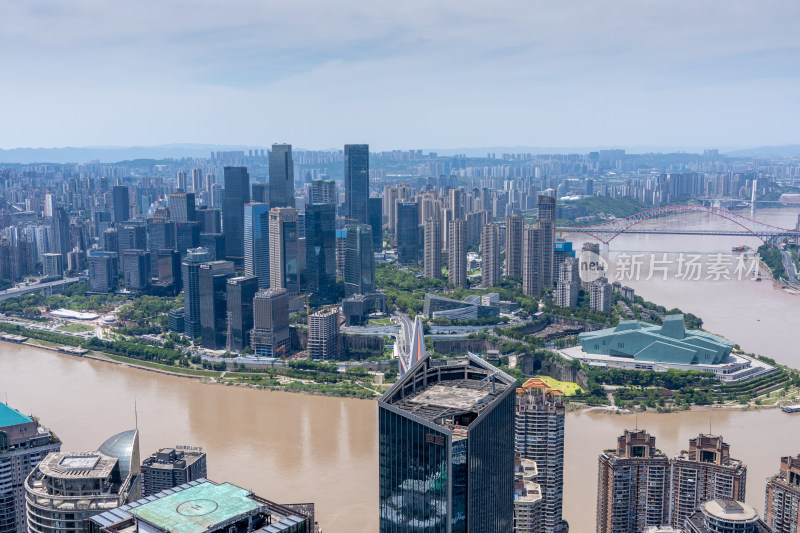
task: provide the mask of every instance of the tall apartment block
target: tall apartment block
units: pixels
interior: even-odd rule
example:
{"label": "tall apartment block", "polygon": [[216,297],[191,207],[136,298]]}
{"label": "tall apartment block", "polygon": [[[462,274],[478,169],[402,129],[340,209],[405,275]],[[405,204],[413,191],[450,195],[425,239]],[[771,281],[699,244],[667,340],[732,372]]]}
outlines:
{"label": "tall apartment block", "polygon": [[425,277],[433,279],[442,279],[442,225],[440,217],[429,217],[424,224],[424,273]]}
{"label": "tall apartment block", "polygon": [[781,458],[780,469],[778,473],[768,480],[766,487],[764,517],[767,525],[776,533],[795,533],[800,531],[800,455],[794,457],[788,456]]}
{"label": "tall apartment block", "polygon": [[544,231],[540,228],[536,226],[525,226],[523,229],[523,234],[522,281],[523,291],[525,295],[537,297],[541,295],[543,284],[543,270],[544,260],[542,251],[545,239]]}
{"label": "tall apartment block", "polygon": [[223,231],[226,236],[225,246],[227,259],[241,265],[244,261],[244,205],[250,203],[250,184],[249,175],[246,167],[224,167],[224,195],[222,213],[222,219]]}
{"label": "tall apartment block", "polygon": [[61,443],[57,436],[34,419],[25,415],[0,402],[0,481],[0,533],[26,532],[26,519],[24,489],[25,478],[32,472],[43,458],[50,453],[60,451]]}
{"label": "tall apartment block", "polygon": [[499,225],[490,223],[483,226],[481,233],[480,245],[482,257],[482,287],[493,287],[499,285],[500,279],[500,244]]}
{"label": "tall apartment block", "polygon": [[427,355],[408,370],[379,400],[379,479],[380,533],[421,531],[439,533],[458,531],[469,533],[507,533],[513,530],[514,451],[514,409],[516,380],[469,353],[465,361],[434,366]]}
{"label": "tall apartment block", "polygon": [[542,267],[542,280],[543,286],[548,286],[553,284],[554,278],[554,260],[555,238],[556,216],[556,196],[538,195],[538,218],[537,225],[543,230],[542,255],[543,264]]}
{"label": "tall apartment block", "polygon": [[517,398],[515,425],[515,449],[520,458],[534,461],[538,469],[537,479],[542,491],[543,532],[548,533],[559,533],[568,531],[568,524],[562,517],[563,496],[564,434],[565,409],[561,396],[538,383],[527,382]]}
{"label": "tall apartment block", "polygon": [[605,450],[599,457],[597,509],[597,533],[626,533],[643,531],[649,527],[658,526],[668,523],[668,505],[670,474],[670,460],[656,448],[656,439],[644,430],[626,431],[618,439],[616,449]]}
{"label": "tall apartment block", "polygon": [[95,451],[83,452],[52,452],[42,459],[25,480],[25,496],[28,525],[27,533],[74,532],[89,531],[89,519],[93,516],[100,514],[141,498],[141,485],[138,430],[130,430],[111,437]]}
{"label": "tall apartment block", "polygon": [[593,281],[589,284],[590,302],[590,309],[593,311],[610,312],[612,304],[612,287],[606,278],[601,277]]}
{"label": "tall apartment block", "polygon": [[559,265],[558,279],[556,283],[555,296],[555,302],[558,307],[574,307],[577,305],[578,295],[580,289],[579,270],[579,261],[575,258],[568,258]]}
{"label": "tall apartment block", "polygon": [[255,355],[270,357],[284,357],[289,347],[289,324],[288,295],[285,289],[271,288],[259,290],[253,301],[253,329],[251,335],[251,350]]}
{"label": "tall apartment block", "polygon": [[299,292],[298,238],[298,220],[296,208],[291,207],[271,208],[269,215],[270,271],[270,287],[287,289],[289,296],[296,296]]}
{"label": "tall apartment block", "polygon": [[273,144],[269,156],[269,178],[270,208],[287,207],[294,207],[294,171],[292,155],[292,146],[289,144]]}
{"label": "tall apartment block", "polygon": [[203,248],[188,249],[182,264],[182,280],[184,288],[185,335],[191,339],[195,339],[201,335],[200,271],[200,265],[208,261],[210,257],[207,249]]}
{"label": "tall apartment block", "polygon": [[521,215],[513,214],[506,218],[506,246],[505,269],[505,276],[522,277],[523,249],[523,237],[524,219]]}
{"label": "tall apartment block", "polygon": [[701,434],[697,437],[690,439],[687,452],[673,458],[671,465],[671,518],[670,522],[673,527],[682,527],[687,517],[694,513],[701,503],[715,499],[744,501],[746,485],[746,466],[739,461],[730,457],[730,446],[719,436]]}
{"label": "tall apartment block", "polygon": [[351,223],[370,224],[369,213],[369,146],[365,144],[345,144],[344,149],[344,174],[345,196],[345,215]]}
{"label": "tall apartment block", "polygon": [[449,226],[448,270],[448,283],[455,287],[467,287],[467,253],[466,230],[466,222],[462,219],[455,219],[450,221]]}
{"label": "tall apartment block", "polygon": [[309,356],[313,359],[335,360],[339,358],[340,349],[339,326],[339,313],[338,308],[332,308],[319,311],[310,315],[309,320],[308,350]]}
{"label": "tall apartment block", "polygon": [[358,294],[368,294],[374,292],[375,282],[374,256],[372,250],[373,240],[370,226],[362,224],[347,225],[347,230],[345,254],[345,296],[349,297]]}
{"label": "tall apartment block", "polygon": [[536,482],[538,477],[538,471],[536,463],[530,460],[516,458],[515,463],[514,494],[514,533],[540,533],[544,531],[542,503],[543,503],[540,485]]}
{"label": "tall apartment block", "polygon": [[199,448],[191,448],[187,449],[178,447],[161,449],[142,461],[141,467],[142,485],[142,496],[146,497],[154,495],[164,490],[169,489],[203,478],[207,477],[207,467],[206,454]]}

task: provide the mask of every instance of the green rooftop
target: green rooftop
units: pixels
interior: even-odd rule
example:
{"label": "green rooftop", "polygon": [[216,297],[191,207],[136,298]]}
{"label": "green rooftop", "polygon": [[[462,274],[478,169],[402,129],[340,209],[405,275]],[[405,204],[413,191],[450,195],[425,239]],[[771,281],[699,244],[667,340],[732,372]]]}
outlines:
{"label": "green rooftop", "polygon": [[228,483],[217,484],[205,482],[126,511],[143,520],[171,533],[192,533],[201,532],[256,511],[264,505],[250,498],[250,491]]}
{"label": "green rooftop", "polygon": [[0,428],[28,423],[32,422],[32,419],[24,415],[4,404],[0,402]]}

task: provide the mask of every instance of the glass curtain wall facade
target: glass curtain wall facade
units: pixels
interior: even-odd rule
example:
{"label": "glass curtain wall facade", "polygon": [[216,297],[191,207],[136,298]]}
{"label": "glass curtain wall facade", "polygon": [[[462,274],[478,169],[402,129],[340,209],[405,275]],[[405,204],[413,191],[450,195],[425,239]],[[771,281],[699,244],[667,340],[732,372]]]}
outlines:
{"label": "glass curtain wall facade", "polygon": [[514,427],[515,381],[474,356],[469,355],[466,363],[433,367],[428,356],[410,369],[379,401],[380,513],[380,533],[507,533],[513,530]]}

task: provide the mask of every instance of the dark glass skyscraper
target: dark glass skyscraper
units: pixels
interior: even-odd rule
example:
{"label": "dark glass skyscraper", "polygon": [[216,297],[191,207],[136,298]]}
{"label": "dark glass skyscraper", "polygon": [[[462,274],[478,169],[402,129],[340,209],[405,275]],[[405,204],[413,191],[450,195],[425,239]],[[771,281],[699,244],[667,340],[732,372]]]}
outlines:
{"label": "dark glass skyscraper", "polygon": [[119,185],[113,187],[112,191],[113,211],[113,223],[120,223],[130,219],[130,200],[128,187]]}
{"label": "dark glass skyscraper", "polygon": [[379,492],[381,533],[507,533],[513,531],[514,443],[514,409],[516,380],[477,357],[469,355],[466,364],[432,365],[429,355],[411,367],[379,400]]}
{"label": "dark glass skyscraper", "polygon": [[173,220],[177,222],[184,222],[197,220],[196,219],[195,193],[176,192],[169,196],[170,206],[170,210]]}
{"label": "dark glass skyscraper", "polygon": [[308,290],[315,294],[321,303],[332,303],[335,297],[336,258],[335,215],[335,207],[330,204],[313,204],[307,206],[305,211],[306,261],[306,275]]}
{"label": "dark glass skyscraper", "polygon": [[349,144],[344,146],[344,171],[345,193],[345,216],[353,223],[370,224],[369,213],[369,146],[365,144]]}
{"label": "dark glass skyscraper", "polygon": [[258,279],[254,276],[228,278],[227,287],[227,303],[228,321],[227,340],[226,349],[238,352],[250,345],[250,333],[253,328],[253,300],[258,290]]}
{"label": "dark glass skyscraper", "polygon": [[252,203],[245,205],[244,236],[244,259],[245,275],[258,277],[259,288],[268,288],[270,284],[269,218],[269,206],[264,203]]}
{"label": "dark glass skyscraper", "polygon": [[270,207],[295,207],[294,202],[294,176],[292,156],[292,148],[290,144],[273,144],[269,157],[269,187]]}
{"label": "dark glass skyscraper", "polygon": [[182,264],[182,279],[184,290],[185,335],[192,339],[199,337],[201,333],[200,292],[199,273],[201,264],[209,260],[209,255],[208,250],[201,248],[195,248],[187,251]]}
{"label": "dark glass skyscraper", "polygon": [[234,276],[234,264],[230,261],[211,261],[200,265],[199,274],[201,333],[203,347],[211,349],[225,348],[228,318],[227,313],[227,281]]}
{"label": "dark glass skyscraper", "polygon": [[382,219],[383,213],[382,209],[383,205],[383,199],[380,197],[372,197],[368,199],[369,205],[369,223],[372,229],[373,243],[373,252],[381,252],[383,247]]}
{"label": "dark glass skyscraper", "polygon": [[51,231],[51,252],[61,254],[65,265],[67,262],[67,255],[71,250],[70,225],[70,220],[65,208],[58,206],[53,211],[53,215],[50,221]]}
{"label": "dark glass skyscraper", "polygon": [[370,226],[362,224],[354,224],[347,227],[347,233],[345,255],[345,296],[349,297],[356,294],[368,294],[374,291],[375,280],[374,259],[372,248],[372,238]]}
{"label": "dark glass skyscraper", "polygon": [[226,258],[238,264],[243,264],[244,254],[244,205],[250,202],[250,188],[249,175],[246,167],[224,167],[224,178],[223,223],[223,232],[226,236]]}
{"label": "dark glass skyscraper", "polygon": [[414,202],[401,202],[397,204],[397,237],[398,259],[401,264],[413,264],[418,262],[420,258],[419,247],[418,203]]}

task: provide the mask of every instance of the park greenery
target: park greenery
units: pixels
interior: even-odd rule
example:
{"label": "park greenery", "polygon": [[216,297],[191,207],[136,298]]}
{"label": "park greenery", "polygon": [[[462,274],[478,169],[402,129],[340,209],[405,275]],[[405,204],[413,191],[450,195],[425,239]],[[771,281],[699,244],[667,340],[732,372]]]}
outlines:
{"label": "park greenery", "polygon": [[764,243],[758,249],[758,253],[761,259],[769,268],[774,278],[777,279],[786,278],[786,274],[781,251],[777,248]]}

